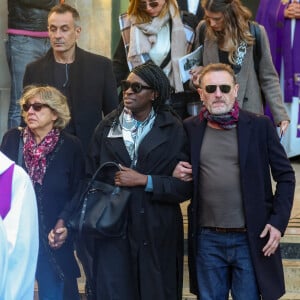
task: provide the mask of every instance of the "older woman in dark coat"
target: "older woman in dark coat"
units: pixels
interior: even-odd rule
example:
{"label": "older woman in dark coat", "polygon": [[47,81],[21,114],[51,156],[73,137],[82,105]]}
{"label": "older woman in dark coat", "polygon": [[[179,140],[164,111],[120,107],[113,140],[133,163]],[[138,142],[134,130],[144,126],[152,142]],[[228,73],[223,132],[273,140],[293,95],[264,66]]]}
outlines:
{"label": "older woman in dark coat", "polygon": [[182,222],[182,216],[179,203],[190,197],[190,184],[172,177],[172,172],[178,161],[188,157],[186,145],[186,137],[181,121],[168,108],[164,109],[164,101],[169,97],[170,85],[168,79],[160,68],[152,63],[148,63],[134,68],[122,84],[123,96],[123,104],[104,119],[98,126],[95,131],[88,157],[88,170],[91,175],[101,163],[113,161],[121,165],[122,170],[117,172],[114,176],[106,176],[111,183],[129,188],[131,195],[129,203],[129,217],[127,234],[121,238],[110,238],[96,240],[94,260],[97,299],[148,300],[178,300],[182,298],[183,229]]}
{"label": "older woman in dark coat", "polygon": [[16,128],[12,129],[4,135],[1,146],[1,151],[21,165],[28,173],[33,183],[37,198],[39,218],[39,236],[40,242],[36,278],[38,283],[39,299],[53,299],[57,300],[68,299],[79,299],[76,278],[80,276],[79,269],[74,256],[73,241],[65,225],[68,220],[71,209],[71,200],[80,180],[84,173],[84,163],[82,150],[79,140],[75,137],[63,131],[70,118],[70,114],[66,99],[57,89],[48,86],[44,87],[29,86],[24,92],[20,102],[23,117],[27,125],[24,129]]}

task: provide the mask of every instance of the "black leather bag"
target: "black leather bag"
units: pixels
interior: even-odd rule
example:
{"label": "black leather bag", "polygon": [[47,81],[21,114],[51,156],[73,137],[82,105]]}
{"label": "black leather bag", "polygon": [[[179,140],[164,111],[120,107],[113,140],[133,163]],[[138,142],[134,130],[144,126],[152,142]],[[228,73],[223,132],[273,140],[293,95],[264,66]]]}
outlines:
{"label": "black leather bag", "polygon": [[126,232],[128,211],[127,206],[130,195],[130,193],[127,189],[111,185],[101,181],[94,180],[103,168],[110,166],[114,167],[120,170],[120,168],[118,164],[114,162],[106,162],[99,167],[94,174],[91,180],[89,180],[85,189],[80,198],[80,206],[70,219],[68,223],[72,229],[79,232],[79,234],[86,233],[99,238],[104,237],[122,237]]}

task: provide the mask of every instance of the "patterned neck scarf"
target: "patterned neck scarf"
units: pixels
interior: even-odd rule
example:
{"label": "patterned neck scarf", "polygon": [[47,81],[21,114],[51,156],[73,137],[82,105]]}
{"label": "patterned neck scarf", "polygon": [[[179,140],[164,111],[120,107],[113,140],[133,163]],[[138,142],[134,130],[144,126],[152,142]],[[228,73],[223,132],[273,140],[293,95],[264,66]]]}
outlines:
{"label": "patterned neck scarf", "polygon": [[152,127],[156,116],[155,112],[152,108],[147,118],[142,122],[140,122],[133,118],[131,110],[124,108],[119,118],[120,124],[121,124],[122,132],[123,139],[132,162],[132,166],[136,165],[138,157],[137,152],[138,154],[138,148],[140,144],[144,137],[148,134]]}
{"label": "patterned neck scarf", "polygon": [[239,106],[237,101],[235,101],[235,102],[232,109],[227,113],[222,114],[218,115],[214,115],[209,112],[205,106],[203,106],[200,112],[199,116],[201,121],[204,119],[211,122],[211,123],[219,125],[222,128],[228,130],[236,127],[237,125],[239,114]]}
{"label": "patterned neck scarf", "polygon": [[52,129],[45,137],[40,144],[37,144],[34,138],[33,134],[27,126],[24,130],[23,136],[24,146],[23,151],[25,164],[29,175],[33,183],[37,183],[42,184],[43,180],[46,170],[46,158],[47,154],[51,153],[55,147],[59,139],[60,133],[59,129]]}

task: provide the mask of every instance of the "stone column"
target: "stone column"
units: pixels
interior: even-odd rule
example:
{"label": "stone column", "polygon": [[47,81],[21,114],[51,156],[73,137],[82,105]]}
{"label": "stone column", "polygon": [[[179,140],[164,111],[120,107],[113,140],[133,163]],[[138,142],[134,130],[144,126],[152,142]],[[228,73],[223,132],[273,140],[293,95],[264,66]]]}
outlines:
{"label": "stone column", "polygon": [[111,24],[112,0],[67,0],[66,2],[74,6],[78,10],[81,17],[81,22],[82,30],[80,38],[78,42],[79,46],[89,51],[109,57],[111,56]]}

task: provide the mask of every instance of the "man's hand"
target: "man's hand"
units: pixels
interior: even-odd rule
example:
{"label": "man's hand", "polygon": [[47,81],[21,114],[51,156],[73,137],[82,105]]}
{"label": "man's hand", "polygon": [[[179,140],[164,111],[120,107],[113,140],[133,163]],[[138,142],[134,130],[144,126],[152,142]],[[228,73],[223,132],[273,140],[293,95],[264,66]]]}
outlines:
{"label": "man's hand", "polygon": [[120,186],[134,187],[135,186],[146,186],[147,182],[147,175],[141,174],[134,170],[130,168],[120,165],[121,171],[116,172],[115,177],[115,185]]}
{"label": "man's hand", "polygon": [[192,173],[192,165],[189,163],[184,161],[180,161],[176,166],[173,172],[172,176],[182,180],[185,181],[191,181],[193,180]]}
{"label": "man's hand", "polygon": [[264,229],[260,235],[260,238],[262,238],[266,237],[269,232],[269,239],[267,243],[262,250],[264,254],[264,256],[269,256],[275,253],[279,245],[281,237],[281,232],[270,224],[267,224]]}

